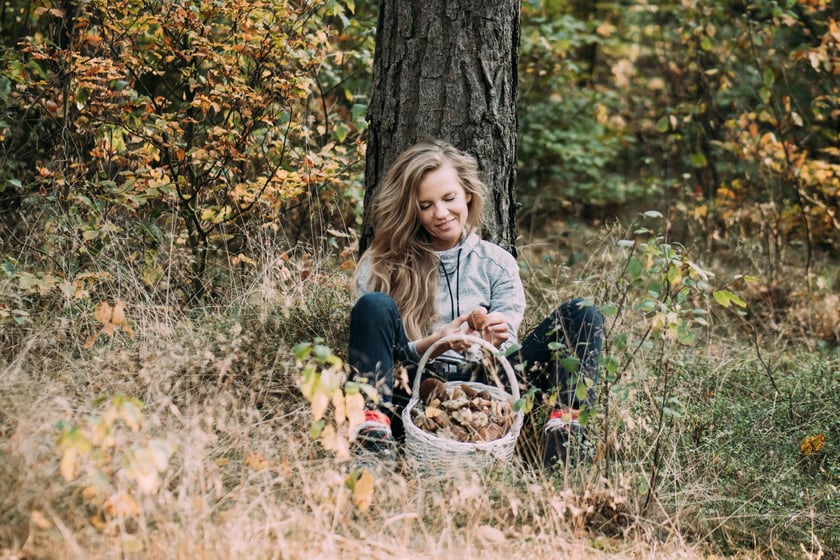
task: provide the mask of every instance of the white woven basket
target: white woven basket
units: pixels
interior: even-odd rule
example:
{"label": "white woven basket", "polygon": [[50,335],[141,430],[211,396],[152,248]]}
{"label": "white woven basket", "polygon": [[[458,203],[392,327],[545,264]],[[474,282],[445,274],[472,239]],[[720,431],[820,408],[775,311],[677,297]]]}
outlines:
{"label": "white woven basket", "polygon": [[508,433],[496,440],[479,442],[461,442],[437,436],[422,429],[415,425],[410,413],[419,402],[419,389],[423,371],[433,351],[439,346],[454,338],[465,338],[489,351],[504,370],[509,379],[512,395],[499,387],[473,382],[450,381],[445,383],[447,389],[466,384],[480,391],[485,389],[497,400],[510,400],[514,402],[520,398],[519,388],[513,369],[505,356],[500,353],[496,347],[481,338],[470,335],[450,335],[439,340],[428,349],[420,360],[414,380],[411,398],[402,413],[405,432],[405,450],[408,461],[414,467],[431,472],[444,472],[454,466],[458,466],[481,469],[491,466],[494,462],[510,460],[513,456],[516,442],[524,421],[524,415],[521,410],[516,413]]}

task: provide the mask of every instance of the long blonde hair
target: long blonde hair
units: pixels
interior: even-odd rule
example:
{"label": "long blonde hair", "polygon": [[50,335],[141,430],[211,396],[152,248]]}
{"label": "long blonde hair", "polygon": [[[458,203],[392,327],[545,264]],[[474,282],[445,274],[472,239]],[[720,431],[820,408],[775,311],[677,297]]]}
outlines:
{"label": "long blonde hair", "polygon": [[388,172],[373,202],[370,216],[374,232],[373,241],[362,257],[357,271],[368,267],[367,290],[385,292],[394,300],[400,311],[408,338],[412,340],[428,335],[438,320],[435,301],[439,282],[437,270],[439,259],[432,246],[432,240],[421,224],[417,199],[418,188],[426,175],[448,163],[455,170],[461,185],[470,196],[465,233],[480,232],[486,187],[479,178],[477,163],[473,157],[440,140],[424,140],[410,147],[400,154]]}

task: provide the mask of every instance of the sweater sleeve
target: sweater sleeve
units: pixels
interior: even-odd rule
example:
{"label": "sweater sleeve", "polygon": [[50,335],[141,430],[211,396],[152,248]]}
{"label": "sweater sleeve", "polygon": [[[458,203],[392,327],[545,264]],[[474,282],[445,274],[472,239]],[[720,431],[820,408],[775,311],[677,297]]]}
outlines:
{"label": "sweater sleeve", "polygon": [[505,252],[499,259],[499,268],[496,276],[491,286],[490,312],[500,312],[505,316],[508,324],[509,338],[500,347],[501,351],[506,349],[517,342],[519,328],[523,319],[525,308],[525,297],[524,290],[519,273],[517,262],[513,256]]}

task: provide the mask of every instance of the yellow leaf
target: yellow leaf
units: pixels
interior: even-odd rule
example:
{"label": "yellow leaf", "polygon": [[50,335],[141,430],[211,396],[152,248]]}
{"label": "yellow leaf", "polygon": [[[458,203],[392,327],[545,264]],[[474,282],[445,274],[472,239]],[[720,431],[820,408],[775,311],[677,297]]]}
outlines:
{"label": "yellow leaf", "polygon": [[353,393],[345,396],[346,413],[349,425],[349,429],[351,430],[365,420],[365,401],[364,396],[360,393]]}
{"label": "yellow leaf", "polygon": [[336,449],[337,445],[337,433],[334,427],[330,423],[322,429],[320,436],[321,442],[324,448],[331,451]]}
{"label": "yellow leaf", "polygon": [[312,396],[311,401],[311,405],[313,417],[316,422],[323,418],[329,404],[329,399],[326,393],[322,391],[317,391]]}
{"label": "yellow leaf", "polygon": [[370,507],[372,503],[374,491],[374,479],[368,470],[363,469],[360,474],[353,487],[353,502],[358,509],[363,512],[367,511]]}
{"label": "yellow leaf", "polygon": [[311,402],[315,394],[322,391],[320,387],[320,376],[312,364],[308,364],[304,369],[303,373],[300,380],[300,388],[301,392],[306,399]]}
{"label": "yellow leaf", "polygon": [[135,398],[129,398],[120,396],[116,396],[113,400],[114,412],[117,412],[119,416],[133,432],[137,432],[140,428],[143,417],[141,409],[143,405],[142,402]]}
{"label": "yellow leaf", "polygon": [[341,387],[344,376],[344,372],[340,358],[331,353],[327,358],[327,360],[332,366],[321,371],[321,377],[320,382],[325,392],[330,395]]}
{"label": "yellow leaf", "polygon": [[73,480],[75,477],[78,452],[75,447],[67,447],[63,453],[60,462],[60,472],[64,479],[69,482]]}
{"label": "yellow leaf", "polygon": [[324,448],[335,453],[338,461],[342,462],[350,459],[349,445],[347,439],[342,434],[338,432],[332,424],[327,424],[320,434],[321,442]]}
{"label": "yellow leaf", "polygon": [[336,425],[341,426],[347,418],[346,413],[346,402],[343,394],[341,390],[335,390],[332,395],[332,402],[334,410],[334,416]]}

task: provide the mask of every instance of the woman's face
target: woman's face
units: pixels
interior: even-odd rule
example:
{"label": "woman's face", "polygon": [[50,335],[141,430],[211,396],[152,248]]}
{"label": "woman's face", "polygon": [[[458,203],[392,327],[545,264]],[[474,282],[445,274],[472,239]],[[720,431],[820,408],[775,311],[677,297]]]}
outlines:
{"label": "woman's face", "polygon": [[460,242],[468,216],[468,205],[472,197],[461,185],[456,171],[451,165],[445,164],[437,169],[426,174],[419,186],[417,194],[417,201],[419,209],[419,216],[421,224],[432,238],[432,245],[434,249],[440,251],[453,248]]}

